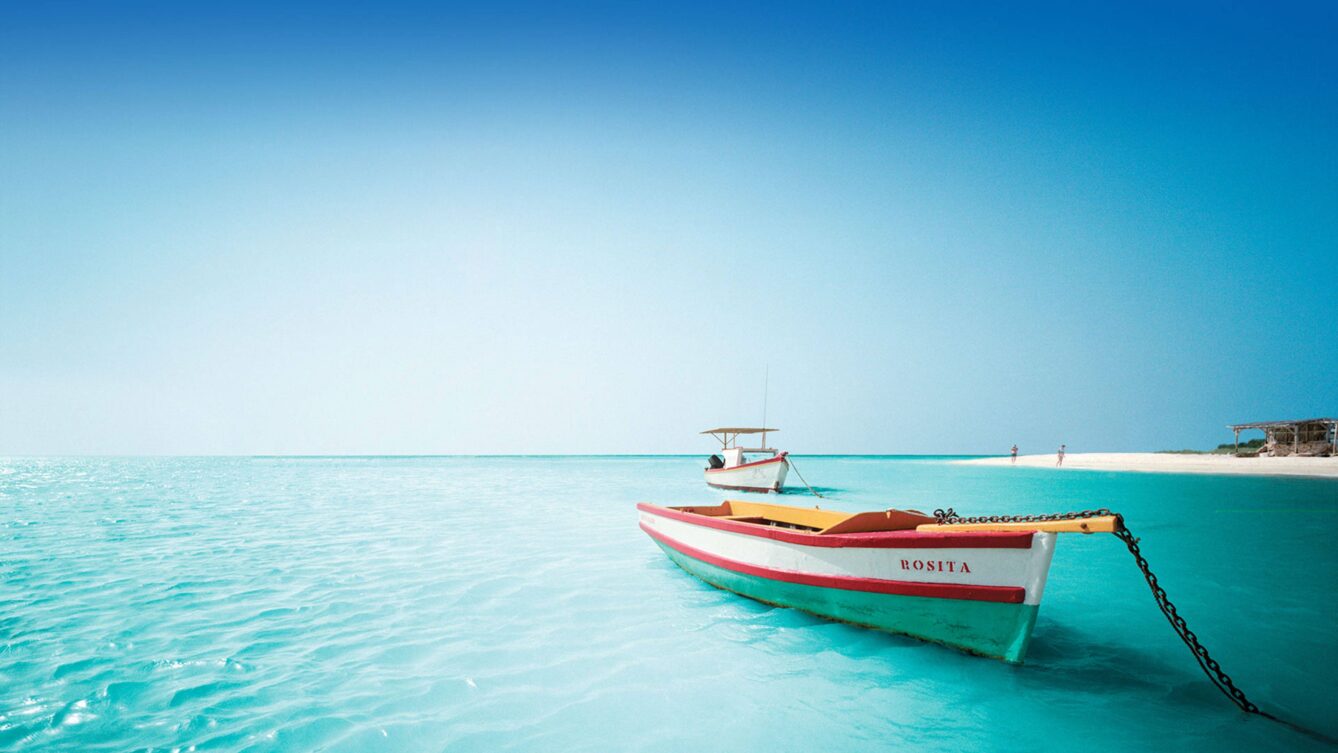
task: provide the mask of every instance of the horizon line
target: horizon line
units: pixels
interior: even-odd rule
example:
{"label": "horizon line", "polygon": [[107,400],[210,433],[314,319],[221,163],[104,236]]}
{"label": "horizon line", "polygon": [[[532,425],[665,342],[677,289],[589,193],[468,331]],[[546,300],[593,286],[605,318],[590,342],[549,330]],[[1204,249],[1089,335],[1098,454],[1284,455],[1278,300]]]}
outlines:
{"label": "horizon line", "polygon": [[[401,458],[535,457],[699,457],[702,453],[690,452],[573,452],[569,453],[539,452],[461,452],[457,453],[199,453],[69,453],[47,454],[0,454],[0,459],[110,458],[209,458],[264,459]],[[832,453],[788,453],[796,457],[1007,457],[1004,453],[936,453],[836,452]]]}

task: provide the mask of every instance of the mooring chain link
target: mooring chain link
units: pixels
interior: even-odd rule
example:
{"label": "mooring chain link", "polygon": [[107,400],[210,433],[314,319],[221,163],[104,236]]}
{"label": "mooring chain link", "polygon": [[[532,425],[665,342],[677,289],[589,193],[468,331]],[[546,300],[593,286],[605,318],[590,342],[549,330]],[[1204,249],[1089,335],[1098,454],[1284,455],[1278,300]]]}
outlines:
{"label": "mooring chain link", "polygon": [[825,497],[814,489],[803,477],[803,476],[787,455],[785,462],[790,469],[794,470],[796,474],[811,494],[812,493],[816,497],[825,499]]}
{"label": "mooring chain link", "polygon": [[965,517],[958,515],[952,507],[946,510],[940,509],[935,510],[934,516],[939,524],[1003,523],[1020,523],[1071,520],[1110,516],[1118,516],[1106,508],[1073,512],[1033,515]]}
{"label": "mooring chain link", "polygon": [[1207,649],[1188,627],[1185,619],[1179,615],[1175,606],[1170,600],[1164,588],[1159,585],[1156,575],[1151,572],[1148,562],[1142,555],[1138,541],[1124,525],[1122,517],[1116,534],[1126,545],[1146,580],[1157,604],[1175,631],[1190,649],[1206,675],[1217,687],[1245,712],[1272,717],[1249,701],[1244,692],[1237,687],[1232,679],[1210,655]]}
{"label": "mooring chain link", "polygon": [[1211,682],[1243,711],[1275,719],[1272,715],[1262,711],[1248,699],[1188,627],[1184,618],[1180,616],[1142,554],[1137,539],[1126,527],[1122,516],[1105,508],[1045,515],[962,517],[951,508],[935,510],[934,516],[939,524],[1004,523],[1023,523],[1071,520],[1110,516],[1115,517],[1117,522],[1115,535],[1125,543],[1146,580],[1158,606],[1177,634],[1192,652],[1200,666]]}

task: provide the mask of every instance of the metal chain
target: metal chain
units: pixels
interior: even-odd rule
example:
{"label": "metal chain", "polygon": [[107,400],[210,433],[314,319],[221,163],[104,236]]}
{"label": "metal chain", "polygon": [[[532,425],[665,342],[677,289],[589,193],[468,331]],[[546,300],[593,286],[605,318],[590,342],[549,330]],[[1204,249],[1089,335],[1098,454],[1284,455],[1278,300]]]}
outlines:
{"label": "metal chain", "polygon": [[1003,523],[1020,523],[1071,520],[1110,516],[1120,517],[1106,508],[1073,512],[1033,515],[964,517],[957,514],[953,508],[935,510],[934,516],[939,524]]}
{"label": "metal chain", "polygon": [[814,496],[825,499],[825,497],[814,489],[803,477],[788,456],[785,459],[786,464],[794,471],[801,481]]}
{"label": "metal chain", "polygon": [[1245,712],[1273,718],[1271,714],[1261,711],[1235,684],[1232,679],[1210,655],[1206,647],[1202,645],[1195,633],[1189,629],[1185,619],[1179,615],[1175,606],[1170,600],[1164,588],[1159,585],[1156,575],[1151,572],[1148,562],[1142,554],[1136,537],[1124,526],[1122,517],[1117,516],[1119,524],[1115,535],[1124,542],[1144,576],[1158,606],[1177,634],[1191,651],[1205,674],[1215,686]]}
{"label": "metal chain", "polygon": [[1158,606],[1177,634],[1191,651],[1204,673],[1216,687],[1243,711],[1280,721],[1269,713],[1262,711],[1248,699],[1188,627],[1184,618],[1180,616],[1142,554],[1137,540],[1124,524],[1123,517],[1105,508],[1047,515],[992,516],[974,517],[959,516],[952,508],[935,510],[934,516],[939,524],[1002,523],[1019,523],[1070,520],[1109,516],[1114,516],[1117,521],[1115,535],[1125,543],[1146,580]]}

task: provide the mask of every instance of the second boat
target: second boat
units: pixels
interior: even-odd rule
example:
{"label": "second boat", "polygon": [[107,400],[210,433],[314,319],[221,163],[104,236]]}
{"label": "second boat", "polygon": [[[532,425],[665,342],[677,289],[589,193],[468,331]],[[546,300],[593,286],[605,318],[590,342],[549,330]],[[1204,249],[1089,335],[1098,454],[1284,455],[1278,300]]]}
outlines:
{"label": "second boat", "polygon": [[[788,452],[766,447],[766,434],[778,429],[742,427],[723,427],[700,432],[712,436],[723,445],[719,453],[709,457],[705,475],[706,483],[713,487],[730,490],[754,492],[780,492],[784,485],[789,466],[787,459]],[[761,434],[760,446],[753,448],[739,446],[739,436]]]}

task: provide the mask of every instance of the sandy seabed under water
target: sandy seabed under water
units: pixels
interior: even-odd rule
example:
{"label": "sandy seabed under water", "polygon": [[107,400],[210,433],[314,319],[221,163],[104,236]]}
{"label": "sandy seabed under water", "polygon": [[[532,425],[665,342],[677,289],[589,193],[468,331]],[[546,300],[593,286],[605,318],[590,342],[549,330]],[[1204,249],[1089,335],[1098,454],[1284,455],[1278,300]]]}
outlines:
{"label": "sandy seabed under water", "polygon": [[[1316,751],[1332,749],[1280,725],[1241,713],[1211,686],[1158,610],[1123,544],[1111,535],[1066,535],[1059,540],[1026,664],[1016,666],[760,603],[711,587],[676,567],[638,527],[635,503],[706,504],[744,495],[713,491],[702,483],[703,457],[149,458],[0,459],[0,751],[200,750],[240,752],[693,751],[763,752],[976,751]],[[961,515],[1045,513],[1105,506],[1124,514],[1156,572],[1195,632],[1253,701],[1275,713],[1338,737],[1332,709],[1338,574],[1338,482],[1326,479],[1005,469],[954,464],[954,458],[799,457],[805,476],[827,499],[785,493],[778,501],[851,510],[954,507]]]}

